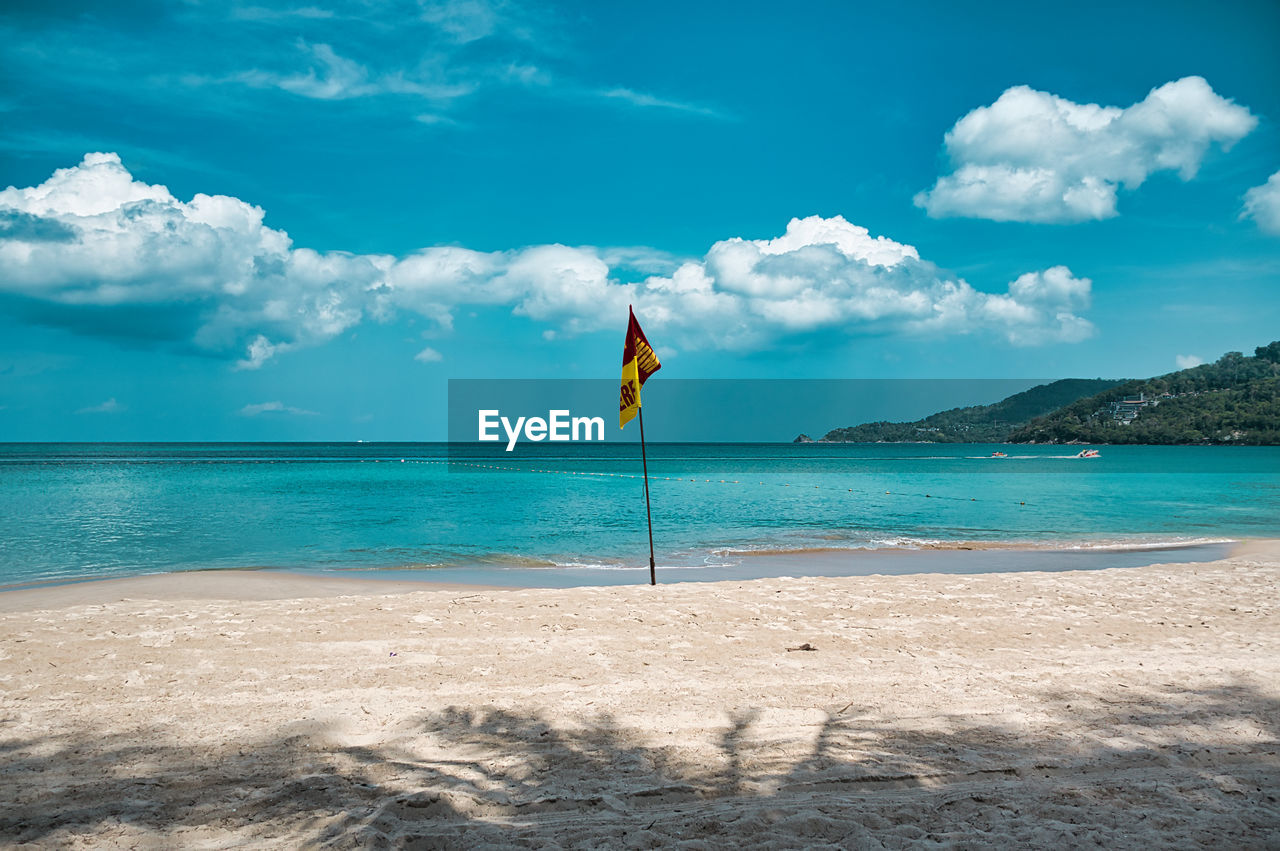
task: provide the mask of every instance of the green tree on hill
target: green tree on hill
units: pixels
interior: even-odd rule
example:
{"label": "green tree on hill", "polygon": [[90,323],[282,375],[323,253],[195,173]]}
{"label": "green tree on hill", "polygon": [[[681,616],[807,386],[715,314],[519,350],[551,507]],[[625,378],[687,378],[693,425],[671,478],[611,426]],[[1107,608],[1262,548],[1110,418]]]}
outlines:
{"label": "green tree on hill", "polygon": [[1010,432],[1028,423],[1033,417],[1050,412],[1072,401],[1117,384],[1117,380],[1097,379],[1063,379],[1015,394],[994,404],[956,408],[934,414],[921,420],[906,422],[880,421],[831,430],[821,439],[826,442],[915,442],[962,443],[1003,442]]}
{"label": "green tree on hill", "polygon": [[[1239,352],[1227,352],[1217,361],[1142,381],[1129,381],[1032,420],[1009,435],[1010,442],[1059,443],[1173,444],[1280,444],[1280,340],[1255,349],[1254,356],[1248,357]],[[1148,403],[1131,422],[1118,421],[1112,404],[1141,395]]]}

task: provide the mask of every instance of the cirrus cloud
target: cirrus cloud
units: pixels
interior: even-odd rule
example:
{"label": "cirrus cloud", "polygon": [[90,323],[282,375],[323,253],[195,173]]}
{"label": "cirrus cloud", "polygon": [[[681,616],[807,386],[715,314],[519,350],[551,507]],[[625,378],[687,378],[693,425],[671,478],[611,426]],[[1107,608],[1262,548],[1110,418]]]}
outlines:
{"label": "cirrus cloud", "polygon": [[[286,232],[266,226],[263,209],[230,196],[198,194],[185,202],[164,187],[136,181],[114,153],[92,153],[37,186],[0,190],[0,219],[21,224],[0,231],[0,291],[17,315],[77,331],[171,346],[227,358],[239,368],[254,370],[287,350],[328,342],[364,321],[386,321],[405,311],[428,319],[439,332],[448,331],[459,308],[500,307],[547,327],[553,336],[611,328],[630,303],[680,348],[765,348],[781,339],[829,329],[851,333],[986,334],[1019,345],[1077,341],[1091,335],[1094,326],[1079,314],[1088,307],[1092,283],[1061,266],[1023,274],[999,292],[984,292],[920,257],[918,250],[837,217],[793,219],[776,239],[730,238],[714,243],[702,258],[681,259],[645,248],[614,249],[554,244],[486,252],[453,246],[432,246],[401,256],[324,251],[295,246]],[[622,272],[649,276],[628,282]]]}
{"label": "cirrus cloud", "polygon": [[1025,86],[1010,87],[992,105],[976,108],[959,120],[945,136],[945,145],[955,172],[939,178],[932,188],[916,195],[913,202],[935,218],[958,216],[1005,221],[1067,223],[1116,217],[1118,188],[1137,189],[1152,172],[1174,170],[1184,182],[1193,178],[1212,143],[1226,151],[1256,127],[1257,120],[1248,109],[1216,94],[1203,78],[1192,75],[1155,88],[1141,101],[1126,108],[1078,103]]}

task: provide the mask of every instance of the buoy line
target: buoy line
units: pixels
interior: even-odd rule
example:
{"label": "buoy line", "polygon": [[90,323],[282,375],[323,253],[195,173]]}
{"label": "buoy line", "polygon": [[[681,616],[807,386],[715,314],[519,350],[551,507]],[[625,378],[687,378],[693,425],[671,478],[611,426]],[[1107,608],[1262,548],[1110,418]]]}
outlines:
{"label": "buoy line", "polygon": [[[416,463],[450,464],[477,469],[510,472],[582,476],[587,477],[641,479],[640,475],[634,474],[517,467],[504,465],[493,465],[451,460],[427,460]],[[756,480],[754,485],[772,487],[798,488],[803,490],[814,489],[824,491],[870,495],[874,492],[863,489],[837,487],[826,485],[816,485],[770,482]],[[674,481],[704,484],[751,485],[753,481],[683,477],[659,476],[650,476],[650,481]],[[886,491],[882,495],[901,496],[963,502],[979,502],[978,497],[962,497],[910,491]],[[1010,501],[1022,506],[1028,505],[1024,500]]]}

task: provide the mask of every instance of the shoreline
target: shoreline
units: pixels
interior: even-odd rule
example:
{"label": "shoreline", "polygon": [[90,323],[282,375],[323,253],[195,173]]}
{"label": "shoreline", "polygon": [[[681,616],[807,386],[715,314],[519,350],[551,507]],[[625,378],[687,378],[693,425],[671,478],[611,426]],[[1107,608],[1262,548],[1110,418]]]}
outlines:
{"label": "shoreline", "polygon": [[1201,537],[1182,540],[1143,542],[1116,540],[1092,540],[1050,539],[1001,541],[992,539],[958,540],[930,539],[901,539],[904,543],[879,546],[780,547],[755,549],[727,547],[711,550],[712,555],[753,556],[803,555],[810,553],[882,553],[929,551],[982,551],[1005,550],[1034,552],[1047,551],[1086,552],[1156,552],[1202,546],[1239,544],[1243,539],[1231,537]]}
{"label": "shoreline", "polygon": [[253,602],[369,595],[393,595],[424,591],[461,592],[494,590],[492,586],[442,582],[321,576],[268,569],[248,570],[229,569],[184,571],[123,577],[76,579],[47,584],[0,587],[0,613],[18,612],[40,608],[59,608],[83,605],[104,605],[132,600],[177,601],[236,601]]}
{"label": "shoreline", "polygon": [[[99,605],[133,599],[176,601],[238,600],[249,601],[324,598],[364,595],[394,595],[427,591],[462,592],[556,588],[616,587],[642,583],[629,580],[588,582],[594,572],[625,575],[647,573],[647,566],[622,566],[603,569],[569,567],[512,569],[501,573],[485,568],[436,568],[429,570],[284,570],[272,568],[193,570],[120,577],[66,579],[0,587],[0,613],[85,605]],[[746,558],[745,569],[728,576],[714,565],[699,568],[659,567],[659,575],[668,584],[738,582],[782,578],[826,578],[913,575],[976,575],[1133,569],[1158,562],[1171,554],[1189,555],[1179,563],[1206,564],[1258,548],[1261,552],[1280,545],[1280,539],[1224,540],[1208,542],[1159,544],[1147,546],[1076,548],[1050,546],[965,546],[887,547],[871,549],[827,548],[755,550],[732,553]],[[1095,560],[1096,564],[1044,565],[1043,559],[1057,555],[1069,559]],[[515,582],[467,580],[486,577],[496,579],[515,577]],[[1128,564],[1113,564],[1116,557],[1128,557]],[[547,584],[548,577],[570,581]],[[350,576],[357,572],[378,576]]]}

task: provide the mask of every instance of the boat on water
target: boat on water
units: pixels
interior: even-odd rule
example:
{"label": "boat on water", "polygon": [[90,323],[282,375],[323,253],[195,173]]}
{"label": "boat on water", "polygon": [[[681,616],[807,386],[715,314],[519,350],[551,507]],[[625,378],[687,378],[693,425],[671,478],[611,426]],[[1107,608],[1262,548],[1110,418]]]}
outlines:
{"label": "boat on water", "polygon": [[997,452],[993,452],[991,457],[995,457],[1002,458],[1008,457],[1006,453],[999,451],[995,451]]}
{"label": "boat on water", "polygon": [[1100,457],[1100,453],[1098,450],[1090,449],[1084,449],[1075,456],[1077,458],[1096,458]]}

